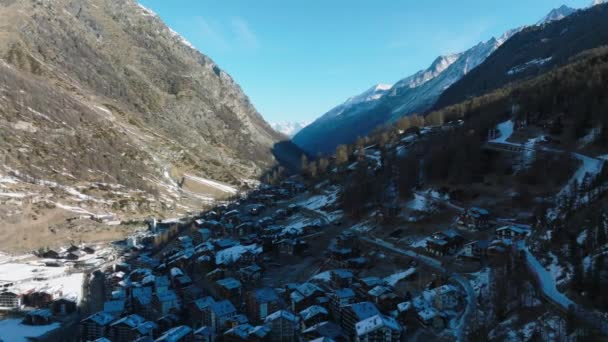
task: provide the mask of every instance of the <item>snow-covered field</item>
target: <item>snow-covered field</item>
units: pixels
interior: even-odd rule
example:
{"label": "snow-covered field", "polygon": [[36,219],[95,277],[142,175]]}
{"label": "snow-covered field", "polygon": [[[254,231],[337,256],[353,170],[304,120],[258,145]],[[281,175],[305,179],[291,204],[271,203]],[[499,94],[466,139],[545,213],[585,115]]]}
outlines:
{"label": "snow-covered field", "polygon": [[236,194],[238,191],[235,187],[225,184],[212,180],[208,179],[187,174],[185,174],[184,177],[199,183],[210,187],[223,192],[231,194]]}
{"label": "snow-covered field", "polygon": [[6,319],[4,320],[0,320],[0,340],[8,342],[25,342],[29,341],[33,338],[36,338],[41,336],[60,327],[60,323],[55,323],[43,326],[33,326],[21,324],[21,319]]}

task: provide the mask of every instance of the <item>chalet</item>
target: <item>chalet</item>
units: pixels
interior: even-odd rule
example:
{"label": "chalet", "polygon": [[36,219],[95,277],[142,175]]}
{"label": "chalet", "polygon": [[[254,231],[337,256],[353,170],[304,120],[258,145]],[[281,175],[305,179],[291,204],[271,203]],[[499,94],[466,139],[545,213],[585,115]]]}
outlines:
{"label": "chalet", "polygon": [[253,326],[249,324],[243,324],[232,328],[226,331],[223,335],[223,341],[231,342],[252,341],[252,342],[259,341],[269,341],[270,328],[263,326]]}
{"label": "chalet", "polygon": [[444,285],[433,289],[435,292],[435,299],[434,304],[437,309],[441,311],[448,310],[453,310],[459,305],[461,297],[460,293],[457,288],[452,285]]}
{"label": "chalet", "polygon": [[30,325],[47,325],[52,323],[52,312],[48,309],[38,309],[40,310],[35,310],[28,312],[23,320],[23,324]]}
{"label": "chalet", "polygon": [[51,309],[54,315],[67,315],[72,313],[77,310],[77,304],[75,299],[65,297],[61,297],[52,302]]}
{"label": "chalet", "polygon": [[530,234],[530,229],[518,226],[505,226],[496,229],[496,236],[500,238],[507,239],[519,240],[523,239]]}
{"label": "chalet", "polygon": [[46,307],[50,305],[55,298],[55,291],[49,288],[41,288],[39,289],[34,289],[29,291],[23,295],[23,304],[30,307]]}
{"label": "chalet", "polygon": [[346,306],[352,304],[355,300],[356,296],[354,291],[350,288],[343,288],[336,291],[330,295],[330,310],[333,316],[337,318],[338,321],[340,321],[341,313],[342,309]]}
{"label": "chalet", "polygon": [[136,328],[146,322],[146,319],[136,314],[131,314],[133,315],[126,316],[110,324],[110,331],[109,335],[113,342],[128,342],[133,340],[139,337]]}
{"label": "chalet", "polygon": [[326,294],[319,287],[311,283],[307,282],[297,286],[295,290],[290,294],[291,307],[293,311],[298,312],[316,303],[316,298],[324,296]]}
{"label": "chalet", "polygon": [[487,249],[487,254],[489,258],[494,258],[503,256],[510,251],[513,247],[513,241],[510,239],[506,239],[497,239],[492,241],[489,245]]}
{"label": "chalet", "polygon": [[258,283],[262,276],[262,268],[256,264],[255,264],[239,269],[238,273],[241,281],[248,284],[254,284]]}
{"label": "chalet", "polygon": [[339,326],[334,323],[329,321],[325,321],[303,330],[302,334],[305,339],[309,341],[345,341],[349,340],[344,336],[343,330]]}
{"label": "chalet", "polygon": [[302,240],[295,238],[297,239],[285,239],[281,240],[277,243],[279,247],[279,253],[287,255],[302,255],[309,248],[308,243]]}
{"label": "chalet", "polygon": [[151,339],[154,335],[155,337],[159,329],[158,325],[155,322],[147,321],[143,323],[134,328],[134,332],[138,342],[140,338],[142,339],[147,338]]}
{"label": "chalet", "polygon": [[337,269],[339,270],[335,270],[331,271],[331,275],[330,278],[332,285],[336,288],[341,288],[348,287],[352,284],[354,276],[353,275],[350,271],[342,269]]}
{"label": "chalet", "polygon": [[81,332],[81,338],[85,340],[94,340],[106,336],[109,332],[111,322],[114,321],[115,317],[109,313],[103,312],[98,312],[82,320],[80,324]]}
{"label": "chalet", "polygon": [[138,287],[132,289],[132,303],[134,311],[138,313],[142,316],[147,319],[153,319],[154,317],[152,305],[152,300],[153,296],[151,287]]}
{"label": "chalet", "polygon": [[219,280],[215,282],[218,291],[222,297],[232,300],[239,300],[242,294],[242,286],[241,282],[233,278],[225,278]]}
{"label": "chalet", "polygon": [[282,305],[280,298],[274,289],[270,288],[261,288],[248,292],[246,299],[246,309],[248,315],[253,322],[263,322],[269,314],[278,311]]}
{"label": "chalet", "polygon": [[460,255],[464,257],[475,259],[484,259],[487,255],[489,244],[488,240],[478,240],[465,244]]}
{"label": "chalet", "polygon": [[182,326],[175,327],[169,330],[162,334],[159,338],[154,341],[156,342],[194,342],[194,336],[193,331],[190,327],[182,325]]}
{"label": "chalet", "polygon": [[208,241],[211,237],[211,230],[207,228],[201,228],[196,231],[195,237],[195,241],[198,243],[204,242]]}
{"label": "chalet", "polygon": [[355,291],[359,297],[366,297],[369,291],[373,288],[377,286],[386,285],[386,283],[383,279],[376,277],[367,277],[365,278],[358,279],[354,286]]}
{"label": "chalet", "polygon": [[324,307],[317,305],[313,305],[299,312],[299,316],[301,317],[302,326],[305,328],[312,326],[316,324],[327,320],[329,316],[328,311]]}
{"label": "chalet", "polygon": [[270,336],[272,341],[297,341],[296,335],[298,330],[298,321],[297,317],[293,314],[287,311],[283,310],[279,310],[267,316],[265,320],[265,324],[270,328]]}
{"label": "chalet", "polygon": [[471,208],[467,209],[459,216],[457,220],[457,224],[459,228],[468,230],[473,231],[478,231],[486,229],[489,227],[490,214],[488,210],[476,207]]}
{"label": "chalet", "polygon": [[435,329],[443,329],[446,323],[445,319],[444,314],[432,307],[428,306],[429,307],[424,307],[416,311],[417,317],[419,323],[426,327],[431,327]]}
{"label": "chalet", "polygon": [[454,230],[447,230],[447,231],[435,233],[431,237],[427,239],[426,244],[426,251],[434,255],[442,256],[453,253],[459,248],[461,247],[464,242],[464,238],[460,234]]}
{"label": "chalet", "polygon": [[212,303],[205,311],[206,312],[206,316],[204,320],[210,322],[209,326],[218,334],[224,327],[227,320],[236,315],[237,315],[237,311],[230,301],[226,300],[221,301]]}
{"label": "chalet", "polygon": [[345,333],[350,337],[354,337],[356,332],[356,324],[364,320],[377,315],[381,313],[373,303],[369,302],[360,302],[344,307],[342,314],[342,320],[341,325]]}
{"label": "chalet", "polygon": [[165,332],[175,327],[179,326],[180,318],[175,314],[172,313],[161,317],[154,322],[158,325],[158,331],[163,332]]}
{"label": "chalet", "polygon": [[198,329],[194,332],[194,341],[197,342],[211,342],[215,341],[215,334],[211,328],[207,326],[205,326]]}
{"label": "chalet", "polygon": [[109,301],[104,302],[103,309],[104,312],[111,314],[117,317],[120,316],[125,309],[125,305],[126,303],[124,299],[120,300],[119,298],[119,300],[115,300]]}
{"label": "chalet", "polygon": [[0,310],[11,310],[18,309],[22,308],[23,304],[23,296],[19,293],[11,291],[7,291],[0,293]]}
{"label": "chalet", "polygon": [[225,327],[226,329],[230,329],[240,325],[247,324],[249,323],[249,320],[247,316],[242,314],[237,314],[227,319],[225,323]]}
{"label": "chalet", "polygon": [[355,341],[367,342],[376,341],[396,342],[401,340],[402,329],[398,322],[394,318],[379,314],[368,318],[359,322],[355,325],[356,336]]}
{"label": "chalet", "polygon": [[60,257],[60,253],[57,252],[57,251],[50,249],[41,254],[42,259],[43,258],[50,259],[59,259]]}
{"label": "chalet", "polygon": [[163,292],[158,292],[153,295],[152,300],[152,307],[155,313],[155,317],[161,317],[166,315],[174,311],[178,311],[180,308],[180,300],[176,293],[172,290],[167,290]]}
{"label": "chalet", "polygon": [[211,325],[211,318],[207,310],[215,301],[213,297],[208,296],[208,297],[199,298],[188,305],[189,321],[191,326],[197,328]]}

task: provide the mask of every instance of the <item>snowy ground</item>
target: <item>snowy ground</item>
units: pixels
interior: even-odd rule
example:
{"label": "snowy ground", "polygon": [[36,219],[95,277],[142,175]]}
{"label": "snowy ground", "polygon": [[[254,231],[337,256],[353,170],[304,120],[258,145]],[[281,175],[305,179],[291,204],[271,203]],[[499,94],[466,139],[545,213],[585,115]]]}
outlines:
{"label": "snowy ground", "polygon": [[410,276],[416,272],[416,268],[412,267],[406,270],[402,271],[401,271],[384,278],[384,281],[388,284],[393,287],[402,280],[405,279]]}
{"label": "snowy ground", "polygon": [[0,339],[7,342],[25,342],[29,341],[33,338],[36,338],[41,336],[60,327],[60,323],[55,323],[43,326],[30,326],[21,324],[21,319],[7,319],[3,320],[0,320]]}
{"label": "snowy ground", "polygon": [[499,133],[499,136],[495,139],[488,141],[491,142],[507,144],[511,144],[506,140],[510,138],[513,133],[514,128],[514,124],[512,120],[509,120],[498,124],[497,129]]}
{"label": "snowy ground", "polygon": [[542,265],[530,251],[526,245],[522,242],[517,247],[526,254],[526,261],[528,265],[532,270],[536,276],[542,290],[545,295],[564,308],[568,308],[569,306],[574,304],[569,298],[557,290],[556,283],[551,273],[545,269]]}

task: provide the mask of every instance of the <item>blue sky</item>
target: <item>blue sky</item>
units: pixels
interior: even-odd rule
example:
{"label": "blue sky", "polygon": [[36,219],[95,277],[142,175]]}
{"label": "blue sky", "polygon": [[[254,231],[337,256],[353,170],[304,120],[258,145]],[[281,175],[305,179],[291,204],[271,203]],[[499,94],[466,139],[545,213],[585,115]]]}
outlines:
{"label": "blue sky", "polygon": [[164,21],[212,59],[238,82],[262,115],[270,122],[313,120],[349,97],[362,92],[377,83],[393,83],[427,66],[439,55],[465,50],[478,42],[501,34],[508,29],[536,22],[552,9],[563,4],[577,8],[588,6],[590,0],[441,0],[429,1],[407,0],[204,0],[139,0],[142,4],[159,14]]}

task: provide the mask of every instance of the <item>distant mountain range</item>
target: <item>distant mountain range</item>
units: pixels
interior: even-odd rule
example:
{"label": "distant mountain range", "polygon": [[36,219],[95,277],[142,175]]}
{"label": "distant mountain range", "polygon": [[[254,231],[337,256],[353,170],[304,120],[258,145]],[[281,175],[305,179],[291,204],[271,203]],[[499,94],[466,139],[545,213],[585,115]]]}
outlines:
{"label": "distant mountain range", "polygon": [[301,121],[299,122],[280,122],[270,123],[271,127],[276,131],[285,135],[291,138],[310,123],[305,121]]}
{"label": "distant mountain range", "polygon": [[[312,154],[333,152],[337,145],[352,143],[360,136],[368,135],[377,126],[393,122],[402,117],[416,113],[424,113],[437,106],[437,102],[445,92],[483,63],[509,39],[526,28],[522,27],[509,30],[499,37],[482,42],[463,52],[438,57],[429,67],[401,80],[389,88],[387,85],[374,86],[362,94],[350,98],[345,102],[328,111],[293,137],[292,141],[304,150]],[[547,25],[565,18],[578,11],[565,5],[552,10],[532,28]],[[596,0],[592,6],[602,3],[608,0]]]}
{"label": "distant mountain range", "polygon": [[586,50],[608,44],[608,4],[599,4],[583,10],[576,11],[561,20],[547,22],[542,25],[528,27],[512,38],[493,54],[482,64],[462,78],[443,93],[435,105],[435,109],[458,103],[470,98],[478,96],[513,82],[534,77],[556,67],[566,64],[576,55]]}

